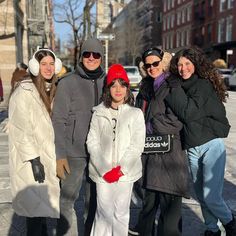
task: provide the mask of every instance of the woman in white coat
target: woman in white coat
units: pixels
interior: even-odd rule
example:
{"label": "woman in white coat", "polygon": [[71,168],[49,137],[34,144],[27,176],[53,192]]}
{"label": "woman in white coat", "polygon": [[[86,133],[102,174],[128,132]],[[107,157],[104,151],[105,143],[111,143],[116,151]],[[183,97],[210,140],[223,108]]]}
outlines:
{"label": "woman in white coat", "polygon": [[8,126],[9,140],[9,160],[11,187],[13,199],[12,205],[16,214],[26,217],[27,231],[27,235],[47,235],[46,230],[46,217],[59,218],[59,195],[60,191],[58,178],[56,176],[56,161],[54,141],[54,133],[50,117],[51,111],[51,106],[55,91],[55,84],[56,78],[55,73],[59,72],[61,68],[61,62],[50,49],[38,49],[29,62],[29,75],[22,78],[13,86],[9,102],[9,122]]}
{"label": "woman in white coat", "polygon": [[94,108],[94,111],[87,140],[87,146],[90,154],[89,169],[89,177],[96,183],[97,195],[97,208],[94,222],[92,227],[91,236],[128,236],[129,210],[133,183],[141,177],[142,173],[141,153],[143,151],[145,139],[145,126],[143,112],[138,108],[133,107],[133,97],[129,87],[129,80],[123,67],[119,64],[114,64],[109,69],[106,82],[105,91],[103,95],[103,103]]}

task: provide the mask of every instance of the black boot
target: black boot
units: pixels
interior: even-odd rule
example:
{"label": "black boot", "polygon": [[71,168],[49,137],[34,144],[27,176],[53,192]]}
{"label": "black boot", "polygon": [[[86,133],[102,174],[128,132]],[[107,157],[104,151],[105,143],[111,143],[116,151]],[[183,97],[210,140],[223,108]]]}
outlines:
{"label": "black boot", "polygon": [[233,218],[230,222],[225,225],[223,225],[225,229],[226,233],[226,236],[236,236],[236,221],[233,215]]}
{"label": "black boot", "polygon": [[204,234],[204,236],[221,236],[221,232],[219,229],[217,232],[209,231],[211,230],[206,230]]}

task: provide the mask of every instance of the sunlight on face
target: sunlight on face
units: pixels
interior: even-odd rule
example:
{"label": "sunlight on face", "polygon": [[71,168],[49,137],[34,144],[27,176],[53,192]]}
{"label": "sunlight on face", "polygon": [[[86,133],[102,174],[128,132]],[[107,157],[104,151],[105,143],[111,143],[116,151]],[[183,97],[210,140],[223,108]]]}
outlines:
{"label": "sunlight on face", "polygon": [[195,69],[195,67],[191,61],[185,57],[180,57],[178,63],[177,62],[178,71],[181,77],[185,80],[190,78],[193,73],[194,75]]}
{"label": "sunlight on face", "polygon": [[46,80],[50,80],[53,76],[55,73],[55,62],[53,57],[49,56],[44,56],[46,57],[43,57],[39,64],[39,67],[40,73]]}
{"label": "sunlight on face", "polygon": [[115,80],[115,82],[110,88],[110,92],[112,99],[112,106],[113,108],[117,108],[120,105],[124,103],[125,98],[127,91],[127,87],[123,85],[120,84],[118,80]]}
{"label": "sunlight on face", "polygon": [[102,61],[101,56],[99,59],[95,59],[92,55],[91,53],[90,57],[86,58],[87,57],[82,57],[82,62],[86,69],[88,69],[90,71],[96,70],[101,64]]}
{"label": "sunlight on face", "polygon": [[162,60],[157,56],[155,55],[150,55],[145,58],[145,64],[149,64],[151,66],[146,70],[148,74],[148,75],[154,79],[155,79],[160,75],[163,73],[163,68],[162,63],[158,63],[160,64],[157,66],[151,65],[155,62],[159,62]]}

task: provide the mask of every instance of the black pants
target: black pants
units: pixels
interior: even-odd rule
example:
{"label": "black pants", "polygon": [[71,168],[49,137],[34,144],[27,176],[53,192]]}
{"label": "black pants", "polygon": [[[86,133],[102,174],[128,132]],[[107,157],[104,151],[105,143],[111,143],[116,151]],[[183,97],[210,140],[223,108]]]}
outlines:
{"label": "black pants", "polygon": [[[156,230],[158,236],[180,236],[182,231],[181,209],[182,203],[182,198],[178,196],[173,195],[157,191],[145,190],[145,196],[143,208],[140,213],[137,227],[139,232],[141,236],[154,236]],[[159,215],[157,231],[154,226],[156,214],[159,206],[160,206],[160,217]]]}
{"label": "black pants", "polygon": [[47,229],[46,218],[44,217],[26,217],[27,235],[28,236],[47,236]]}

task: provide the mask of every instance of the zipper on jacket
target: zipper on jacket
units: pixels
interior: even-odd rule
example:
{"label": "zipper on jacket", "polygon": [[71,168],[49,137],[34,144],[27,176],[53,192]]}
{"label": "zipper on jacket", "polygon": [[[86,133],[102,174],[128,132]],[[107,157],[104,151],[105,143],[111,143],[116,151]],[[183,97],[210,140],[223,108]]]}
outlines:
{"label": "zipper on jacket", "polygon": [[94,104],[96,107],[98,104],[98,91],[97,80],[93,80],[94,86],[94,93],[95,97]]}
{"label": "zipper on jacket", "polygon": [[76,120],[74,120],[73,124],[72,137],[72,144],[74,144],[74,136],[76,123]]}

